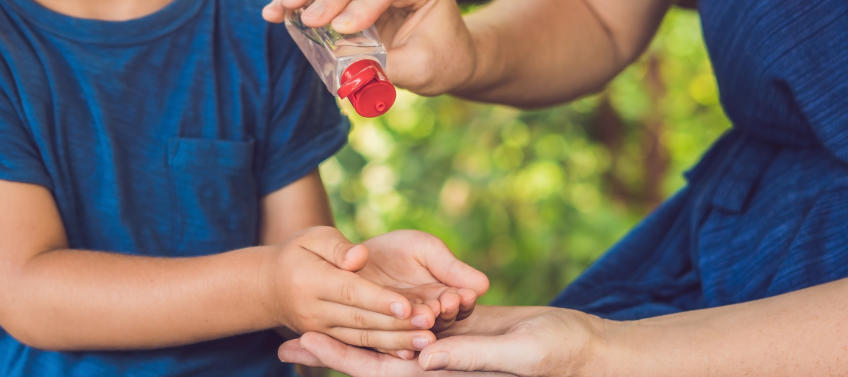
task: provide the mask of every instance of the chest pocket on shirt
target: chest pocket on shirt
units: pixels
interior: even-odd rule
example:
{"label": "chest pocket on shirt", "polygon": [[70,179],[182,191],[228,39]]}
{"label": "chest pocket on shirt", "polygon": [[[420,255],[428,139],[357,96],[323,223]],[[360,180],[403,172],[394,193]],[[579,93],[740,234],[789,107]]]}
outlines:
{"label": "chest pocket on shirt", "polygon": [[173,214],[173,250],[184,256],[210,254],[250,246],[257,242],[258,227],[258,198],[255,178],[253,174],[254,141],[237,141],[183,138],[174,138],[169,141],[168,159],[171,195],[174,203]]}

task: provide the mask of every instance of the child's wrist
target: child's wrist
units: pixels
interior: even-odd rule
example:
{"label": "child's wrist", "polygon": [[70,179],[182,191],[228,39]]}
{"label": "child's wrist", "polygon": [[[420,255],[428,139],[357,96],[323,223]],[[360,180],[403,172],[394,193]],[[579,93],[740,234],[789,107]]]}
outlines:
{"label": "child's wrist", "polygon": [[284,308],[283,299],[280,295],[281,289],[279,278],[281,259],[284,247],[279,245],[268,245],[266,246],[259,246],[251,249],[256,255],[256,263],[255,272],[256,280],[254,290],[259,296],[257,301],[259,304],[266,320],[273,327],[286,327],[290,329],[291,325],[285,318]]}

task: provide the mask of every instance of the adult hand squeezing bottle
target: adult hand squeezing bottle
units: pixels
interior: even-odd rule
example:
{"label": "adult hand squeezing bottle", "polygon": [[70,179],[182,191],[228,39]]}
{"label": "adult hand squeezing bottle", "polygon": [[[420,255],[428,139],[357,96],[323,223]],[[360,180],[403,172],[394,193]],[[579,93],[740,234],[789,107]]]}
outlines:
{"label": "adult hand squeezing bottle", "polygon": [[386,63],[386,49],[380,41],[374,26],[361,32],[353,34],[341,34],[335,31],[329,26],[314,28],[303,25],[301,19],[302,9],[288,11],[285,23],[287,30],[331,93],[349,100],[358,114],[364,117],[377,117],[388,111],[396,100],[396,90],[388,80],[383,68]]}

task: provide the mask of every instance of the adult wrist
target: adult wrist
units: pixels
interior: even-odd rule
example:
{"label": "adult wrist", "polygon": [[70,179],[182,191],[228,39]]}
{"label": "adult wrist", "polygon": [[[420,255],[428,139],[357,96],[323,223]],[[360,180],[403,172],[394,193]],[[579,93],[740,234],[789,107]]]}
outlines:
{"label": "adult wrist", "polygon": [[580,313],[588,318],[588,330],[589,336],[578,352],[574,355],[574,359],[569,361],[569,375],[574,377],[591,376],[611,376],[609,365],[614,362],[611,350],[613,347],[611,341],[616,339],[610,336],[610,333],[618,330],[619,322],[605,319],[592,315]]}
{"label": "adult wrist", "polygon": [[477,94],[487,91],[498,83],[504,69],[504,62],[498,41],[496,28],[488,24],[485,19],[477,17],[474,14],[464,17],[470,36],[470,42],[471,62],[469,71],[465,79],[448,92],[451,94],[466,97],[473,97]]}
{"label": "adult wrist", "polygon": [[620,321],[601,319],[602,323],[599,340],[594,347],[586,365],[580,376],[629,376],[633,377],[644,376],[644,363],[646,355],[639,355],[640,350],[638,346],[638,340],[640,329],[639,321]]}

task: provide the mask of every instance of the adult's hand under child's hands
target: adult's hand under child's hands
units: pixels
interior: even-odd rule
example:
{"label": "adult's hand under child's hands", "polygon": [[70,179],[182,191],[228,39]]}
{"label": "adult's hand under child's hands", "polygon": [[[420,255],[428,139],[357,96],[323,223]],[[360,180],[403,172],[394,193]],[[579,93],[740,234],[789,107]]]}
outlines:
{"label": "adult's hand under child's hands", "polygon": [[593,361],[603,343],[605,321],[597,317],[571,310],[547,307],[481,307],[468,319],[439,334],[439,340],[423,350],[417,360],[403,360],[375,352],[346,345],[321,334],[307,333],[298,339],[287,341],[278,349],[280,360],[307,365],[328,367],[356,377],[432,377],[577,376],[594,375],[587,370],[597,366]]}
{"label": "adult's hand under child's hands", "polygon": [[[396,85],[423,95],[436,95],[463,89],[468,82],[473,81],[478,60],[474,42],[457,5],[455,0],[315,0],[303,13],[302,20],[305,25],[315,27],[331,24],[335,30],[344,33],[358,32],[375,24],[388,51],[386,72],[390,80]],[[270,22],[283,22],[287,9],[295,9],[307,5],[310,0],[272,0],[263,10],[263,18]]]}

